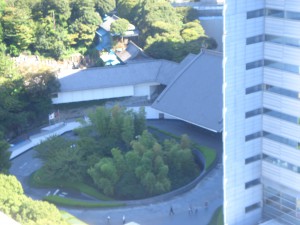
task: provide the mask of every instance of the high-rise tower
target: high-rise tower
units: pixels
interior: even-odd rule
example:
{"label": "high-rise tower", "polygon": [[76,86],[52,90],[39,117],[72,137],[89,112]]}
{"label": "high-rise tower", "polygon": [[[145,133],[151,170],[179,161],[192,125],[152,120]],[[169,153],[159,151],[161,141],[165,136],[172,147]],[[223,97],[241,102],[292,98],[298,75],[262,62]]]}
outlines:
{"label": "high-rise tower", "polygon": [[223,109],[224,125],[223,139],[224,145],[224,210],[225,224],[232,225],[248,225],[256,224],[266,219],[275,219],[284,224],[300,225],[300,0],[225,0],[223,13],[224,19],[224,34],[223,38],[224,52],[223,66],[224,72],[223,95],[224,105]]}

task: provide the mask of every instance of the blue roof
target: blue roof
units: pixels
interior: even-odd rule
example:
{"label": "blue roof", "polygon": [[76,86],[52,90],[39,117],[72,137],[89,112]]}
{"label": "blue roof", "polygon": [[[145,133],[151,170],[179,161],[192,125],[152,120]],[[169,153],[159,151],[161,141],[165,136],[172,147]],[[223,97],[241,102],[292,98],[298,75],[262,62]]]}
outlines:
{"label": "blue roof", "polygon": [[96,33],[99,37],[99,43],[96,47],[97,50],[100,51],[104,49],[109,50],[111,49],[111,40],[108,32],[102,28],[101,28],[97,30]]}

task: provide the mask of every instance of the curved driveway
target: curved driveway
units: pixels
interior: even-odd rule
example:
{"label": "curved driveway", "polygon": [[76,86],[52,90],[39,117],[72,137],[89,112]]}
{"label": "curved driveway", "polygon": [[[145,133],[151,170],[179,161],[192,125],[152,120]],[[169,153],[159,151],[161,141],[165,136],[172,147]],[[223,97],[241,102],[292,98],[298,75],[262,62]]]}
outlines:
{"label": "curved driveway", "polygon": [[[215,209],[222,205],[223,200],[222,181],[223,171],[220,165],[214,169],[190,191],[184,194],[172,198],[166,201],[145,205],[133,206],[111,209],[74,209],[59,207],[67,211],[88,224],[93,225],[104,225],[108,224],[107,219],[107,215],[111,218],[109,224],[113,225],[122,224],[122,217],[125,216],[127,222],[133,221],[143,225],[206,225],[209,221]],[[222,143],[221,135],[212,133],[181,121],[173,120],[149,120],[147,123],[160,129],[171,132],[177,135],[188,134],[192,140],[202,145],[216,149],[220,157],[222,150]],[[35,199],[40,199],[50,191],[53,193],[55,189],[38,189],[30,188],[27,184],[27,179],[30,174],[41,166],[41,161],[34,157],[34,151],[29,151],[12,160],[11,173],[17,176],[23,187],[26,194]],[[197,213],[189,214],[188,211],[189,205],[198,211]],[[169,210],[172,205],[175,214],[172,216],[169,215]],[[207,209],[203,208],[206,201],[210,204]]]}

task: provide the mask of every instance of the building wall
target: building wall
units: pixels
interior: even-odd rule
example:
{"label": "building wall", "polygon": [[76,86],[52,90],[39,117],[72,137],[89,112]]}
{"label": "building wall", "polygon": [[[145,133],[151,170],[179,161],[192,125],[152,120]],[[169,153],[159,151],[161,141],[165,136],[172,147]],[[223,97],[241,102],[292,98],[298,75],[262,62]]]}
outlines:
{"label": "building wall", "polygon": [[[244,225],[257,224],[261,217],[262,209],[261,205],[262,195],[262,185],[260,184],[261,172],[261,160],[255,159],[261,155],[261,143],[262,139],[259,135],[262,128],[262,119],[261,115],[254,116],[246,118],[246,114],[261,107],[262,103],[262,92],[256,91],[246,93],[246,89],[262,83],[262,68],[246,69],[246,65],[251,62],[261,60],[263,55],[263,43],[258,43],[251,45],[246,45],[247,38],[254,36],[263,34],[264,28],[264,18],[262,17],[247,19],[247,12],[259,9],[263,7],[263,1],[259,0],[225,0],[224,7],[224,29],[223,44],[224,48],[223,63],[224,72],[223,95],[224,106],[223,110],[224,128],[223,136],[224,154],[224,214],[225,224],[232,225]],[[251,137],[252,134],[258,135]]]}
{"label": "building wall", "polygon": [[146,84],[139,84],[134,86],[134,96],[147,96],[149,100],[152,94],[158,86],[160,84],[154,83],[148,83]]}
{"label": "building wall", "polygon": [[133,96],[134,94],[134,87],[132,86],[124,86],[120,87],[106,88],[100,89],[84,90],[80,91],[64,92],[59,92],[57,98],[52,98],[53,105],[54,104],[68,103],[75,102],[86,101],[104,99],[123,97]]}
{"label": "building wall", "polygon": [[56,98],[52,98],[53,105],[54,104],[69,103],[74,102],[87,101],[105,99],[124,97],[135,96],[147,96],[148,98],[149,99],[153,91],[153,87],[159,86],[155,83],[145,83],[147,84],[142,84],[126,86],[114,87],[97,89],[85,90],[65,92],[60,92],[58,93]]}
{"label": "building wall", "polygon": [[266,0],[265,28],[263,85],[264,83],[263,102],[264,111],[263,120],[263,129],[264,135],[262,149],[262,178],[264,187],[263,190],[264,194],[263,196],[264,208],[263,215],[268,218],[276,218],[285,224],[300,224],[300,207],[299,203],[300,195],[300,153],[299,149],[300,137],[300,94],[300,6],[300,2],[296,0],[282,0],[278,1]]}
{"label": "building wall", "polygon": [[[224,210],[225,224],[256,224],[261,220],[275,218],[286,224],[300,224],[300,153],[299,148],[300,144],[300,94],[300,4],[298,0],[225,0],[224,9],[224,60],[223,64],[224,72],[223,96],[224,100],[223,114],[224,118],[224,131],[223,135],[224,147]],[[252,179],[249,184],[248,179]]]}

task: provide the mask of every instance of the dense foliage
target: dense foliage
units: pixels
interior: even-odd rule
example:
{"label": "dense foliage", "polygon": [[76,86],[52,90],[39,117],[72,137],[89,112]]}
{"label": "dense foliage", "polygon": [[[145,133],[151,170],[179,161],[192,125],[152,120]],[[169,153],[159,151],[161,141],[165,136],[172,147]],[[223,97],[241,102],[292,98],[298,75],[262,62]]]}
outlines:
{"label": "dense foliage", "polygon": [[51,93],[57,92],[59,88],[59,84],[54,73],[48,70],[35,70],[32,68],[22,71],[18,70],[12,61],[2,52],[0,52],[0,120],[0,130],[6,134],[6,137],[11,137],[22,132],[26,128],[30,127],[36,120],[41,120],[45,118],[51,107]]}
{"label": "dense foliage", "polygon": [[10,167],[11,164],[10,159],[11,152],[7,149],[9,149],[9,144],[5,141],[3,137],[3,133],[0,132],[0,173],[8,173],[8,171]]}
{"label": "dense foliage", "polygon": [[[10,1],[0,0],[0,50],[2,41],[6,48],[6,52],[12,56],[16,56],[25,51],[57,59],[61,59],[69,54],[75,52],[86,53],[95,47],[95,31],[102,22],[101,17],[116,9],[119,17],[127,19],[131,23],[136,25],[140,31],[139,44],[148,54],[155,58],[163,58],[171,60],[179,61],[185,57],[188,53],[198,53],[201,47],[210,48],[216,48],[216,42],[212,39],[207,37],[198,19],[198,14],[197,10],[187,7],[174,8],[167,0],[87,0],[83,1],[79,0],[14,0]],[[124,23],[112,30],[122,35],[126,26]]]}
{"label": "dense foliage", "polygon": [[[54,180],[55,179],[73,181],[71,182],[80,181],[90,182],[106,195],[121,198],[139,198],[164,193],[172,189],[177,188],[197,176],[199,170],[194,160],[190,147],[190,143],[188,137],[183,135],[180,144],[173,140],[166,140],[162,142],[158,142],[146,129],[145,122],[145,111],[142,109],[137,113],[116,106],[109,110],[103,107],[98,108],[96,112],[89,114],[90,122],[77,131],[79,138],[75,140],[64,139],[63,137],[54,137],[44,142],[36,148],[39,157],[45,161],[44,165],[39,172],[40,179]],[[133,188],[137,191],[132,192]]]}
{"label": "dense foliage", "polygon": [[16,0],[10,1],[0,0],[1,7],[0,16],[0,42],[3,41],[7,48],[7,52],[13,56],[17,56],[22,51],[28,51],[35,54],[39,54],[57,59],[62,58],[70,52],[79,51],[82,53],[86,52],[93,42],[95,35],[95,31],[102,21],[100,16],[112,10],[115,6],[115,1],[99,0],[87,0],[83,1],[79,0]]}
{"label": "dense foliage", "polygon": [[58,209],[53,205],[46,202],[38,201],[33,200],[25,195],[22,187],[18,180],[13,176],[9,176],[0,174],[0,211],[10,216],[14,219],[19,222],[23,225],[51,225],[55,224],[60,225],[67,225],[68,223],[64,221]]}
{"label": "dense foliage", "polygon": [[207,37],[199,21],[197,12],[191,8],[183,7],[185,8],[174,8],[167,0],[119,0],[117,8],[119,15],[127,19],[138,27],[140,32],[139,40],[140,44],[148,54],[155,58],[162,58],[176,61],[180,61],[189,53],[199,53],[201,47],[208,48],[216,48],[216,42],[212,39]]}

